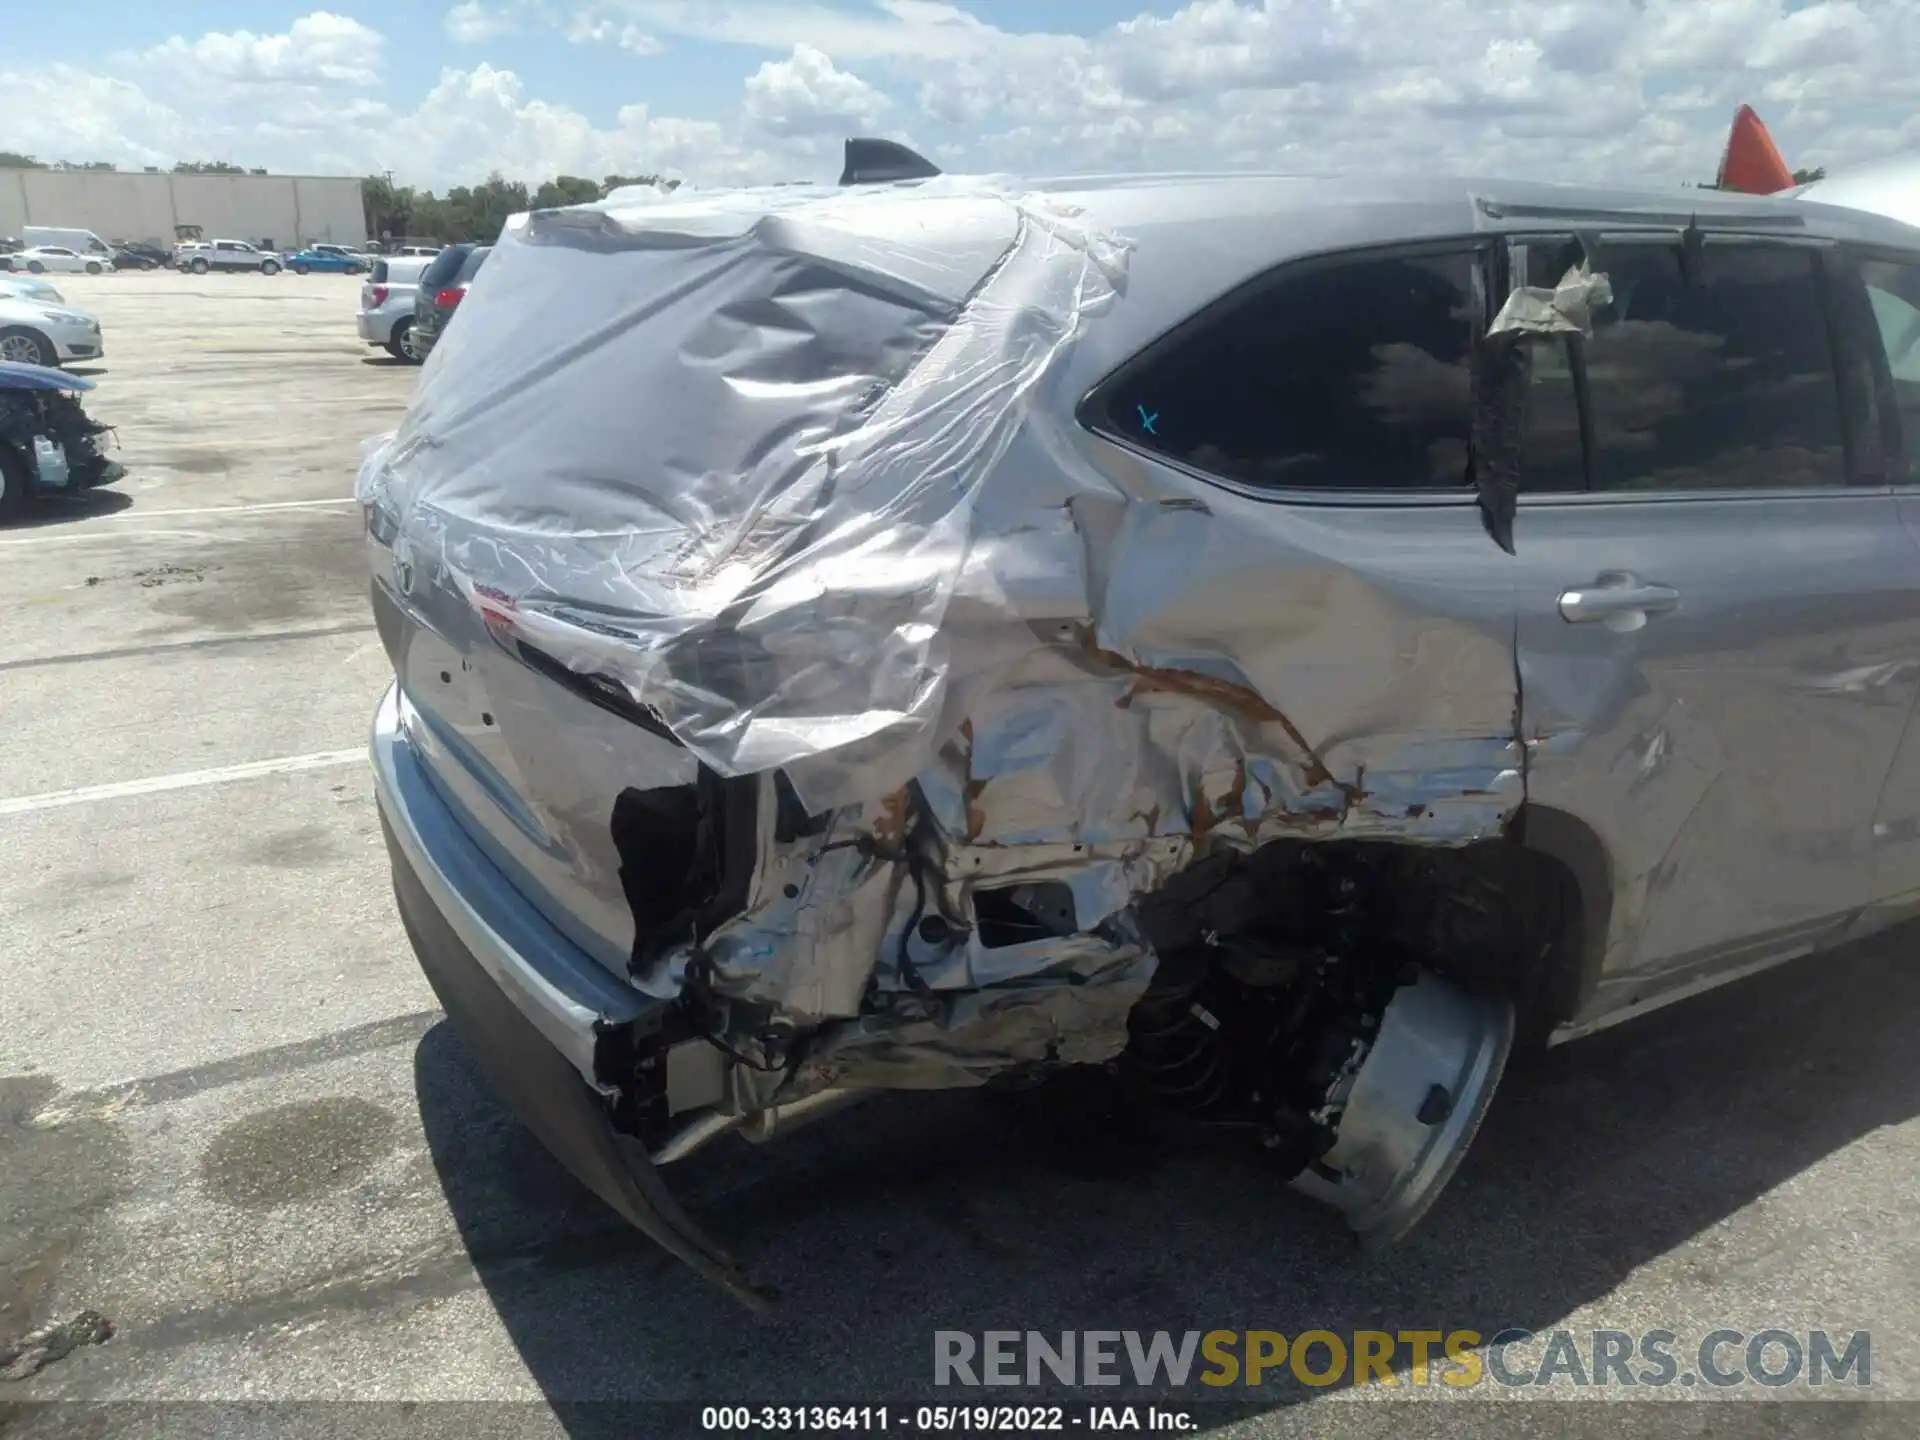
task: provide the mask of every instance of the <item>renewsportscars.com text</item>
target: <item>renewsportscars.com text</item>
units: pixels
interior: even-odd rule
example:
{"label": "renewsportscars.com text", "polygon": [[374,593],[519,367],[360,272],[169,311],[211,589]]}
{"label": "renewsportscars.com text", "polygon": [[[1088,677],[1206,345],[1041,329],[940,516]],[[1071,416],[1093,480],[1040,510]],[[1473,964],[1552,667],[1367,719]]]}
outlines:
{"label": "renewsportscars.com text", "polygon": [[1484,1335],[1475,1330],[1307,1330],[1291,1336],[1272,1331],[936,1331],[933,1339],[934,1383],[940,1386],[1207,1386],[1217,1388],[1291,1384],[1404,1386],[1601,1387],[1605,1388],[1871,1386],[1871,1333],[1864,1331],[1715,1330],[1693,1339],[1665,1329],[1534,1332],[1515,1328]]}

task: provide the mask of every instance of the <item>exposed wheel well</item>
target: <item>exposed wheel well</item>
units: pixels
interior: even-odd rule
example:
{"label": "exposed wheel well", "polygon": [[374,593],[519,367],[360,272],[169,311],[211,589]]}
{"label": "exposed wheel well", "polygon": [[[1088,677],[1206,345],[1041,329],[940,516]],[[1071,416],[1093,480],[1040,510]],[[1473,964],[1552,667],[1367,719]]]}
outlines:
{"label": "exposed wheel well", "polygon": [[1518,815],[1506,836],[1461,847],[1438,847],[1388,839],[1275,841],[1248,855],[1227,852],[1203,859],[1143,903],[1142,916],[1156,950],[1165,955],[1231,935],[1284,949],[1320,931],[1313,897],[1329,894],[1328,881],[1368,913],[1368,932],[1394,954],[1412,957],[1472,991],[1508,996],[1515,1003],[1520,1043],[1536,1045],[1579,1010],[1592,989],[1607,931],[1609,890],[1603,849],[1585,824],[1561,812],[1529,808]]}

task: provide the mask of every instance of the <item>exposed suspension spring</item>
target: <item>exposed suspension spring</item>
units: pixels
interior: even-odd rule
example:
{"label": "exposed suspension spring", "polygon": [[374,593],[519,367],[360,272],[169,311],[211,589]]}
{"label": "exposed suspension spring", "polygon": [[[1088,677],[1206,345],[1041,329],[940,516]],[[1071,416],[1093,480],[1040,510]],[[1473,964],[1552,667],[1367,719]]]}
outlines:
{"label": "exposed suspension spring", "polygon": [[1230,1080],[1217,1023],[1191,993],[1144,999],[1136,1007],[1130,1021],[1131,1043],[1126,1054],[1126,1066],[1135,1080],[1163,1103],[1195,1116],[1209,1113],[1229,1097]]}

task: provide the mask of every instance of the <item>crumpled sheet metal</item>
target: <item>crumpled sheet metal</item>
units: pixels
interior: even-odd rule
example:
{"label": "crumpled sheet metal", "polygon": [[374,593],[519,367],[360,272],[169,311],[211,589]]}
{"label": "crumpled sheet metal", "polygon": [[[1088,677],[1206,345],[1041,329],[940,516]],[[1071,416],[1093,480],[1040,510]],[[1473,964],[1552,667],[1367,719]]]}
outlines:
{"label": "crumpled sheet metal", "polygon": [[[979,181],[936,181],[893,206],[912,222],[969,240],[951,265],[875,236],[873,193],[741,192],[537,213],[509,223],[443,347],[467,352],[457,366],[436,352],[402,428],[362,466],[359,495],[394,518],[397,554],[424,549],[476,603],[511,609],[516,631],[575,670],[614,677],[656,709],[693,753],[725,775],[784,768],[814,809],[860,799],[875,774],[910,775],[928,755],[950,665],[942,618],[970,568],[971,506],[1016,428],[1023,397],[1124,278],[1126,247],[1059,205]],[[587,413],[602,433],[558,435],[547,416]]]}
{"label": "crumpled sheet metal", "polygon": [[[808,1033],[797,1070],[738,1068],[746,1105],[775,1104],[830,1085],[952,1086],[1029,1065],[1111,1059],[1156,963],[1131,908],[1206,851],[1282,839],[1386,837],[1451,846],[1496,835],[1523,798],[1508,593],[1493,589],[1466,616],[1433,616],[1427,593],[1406,587],[1405,553],[1437,543],[1430,514],[1381,510],[1351,530],[1336,515],[1195,495],[1193,483],[1148,465],[1091,463],[1071,411],[1089,377],[1070,373],[1074,339],[1124,287],[1127,244],[1046,198],[955,180],[882,196],[732,195],[557,212],[511,226],[427,369],[405,426],[362,467],[361,498],[448,569],[475,602],[513,611],[514,630],[577,669],[617,676],[715,770],[760,774],[766,816],[781,768],[825,830],[782,843],[766,828],[747,906],[702,944],[715,991],[751,1016],[779,1013]],[[1075,932],[988,949],[972,923],[978,891],[1056,881],[1072,894]],[[864,206],[928,204],[980,241],[975,274],[875,240]],[[639,249],[645,262],[606,273],[585,304],[573,293],[603,255]],[[669,994],[690,956],[672,953],[636,982]],[[562,304],[575,323],[532,322]],[[1485,573],[1476,544],[1460,573]]]}
{"label": "crumpled sheet metal", "polygon": [[1542,286],[1518,286],[1511,292],[1487,330],[1488,335],[1516,334],[1527,335],[1576,334],[1591,336],[1594,313],[1611,303],[1613,297],[1608,275],[1591,271],[1584,262],[1569,269],[1556,286],[1550,289]]}

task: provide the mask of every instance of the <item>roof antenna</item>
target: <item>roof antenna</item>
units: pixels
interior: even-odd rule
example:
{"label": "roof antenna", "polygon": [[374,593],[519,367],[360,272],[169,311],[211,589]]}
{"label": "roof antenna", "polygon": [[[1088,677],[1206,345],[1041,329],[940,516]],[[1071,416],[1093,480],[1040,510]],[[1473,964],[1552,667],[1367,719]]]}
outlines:
{"label": "roof antenna", "polygon": [[852,137],[845,141],[845,165],[838,184],[844,186],[932,178],[943,173],[928,160],[906,146],[893,141],[874,137]]}

